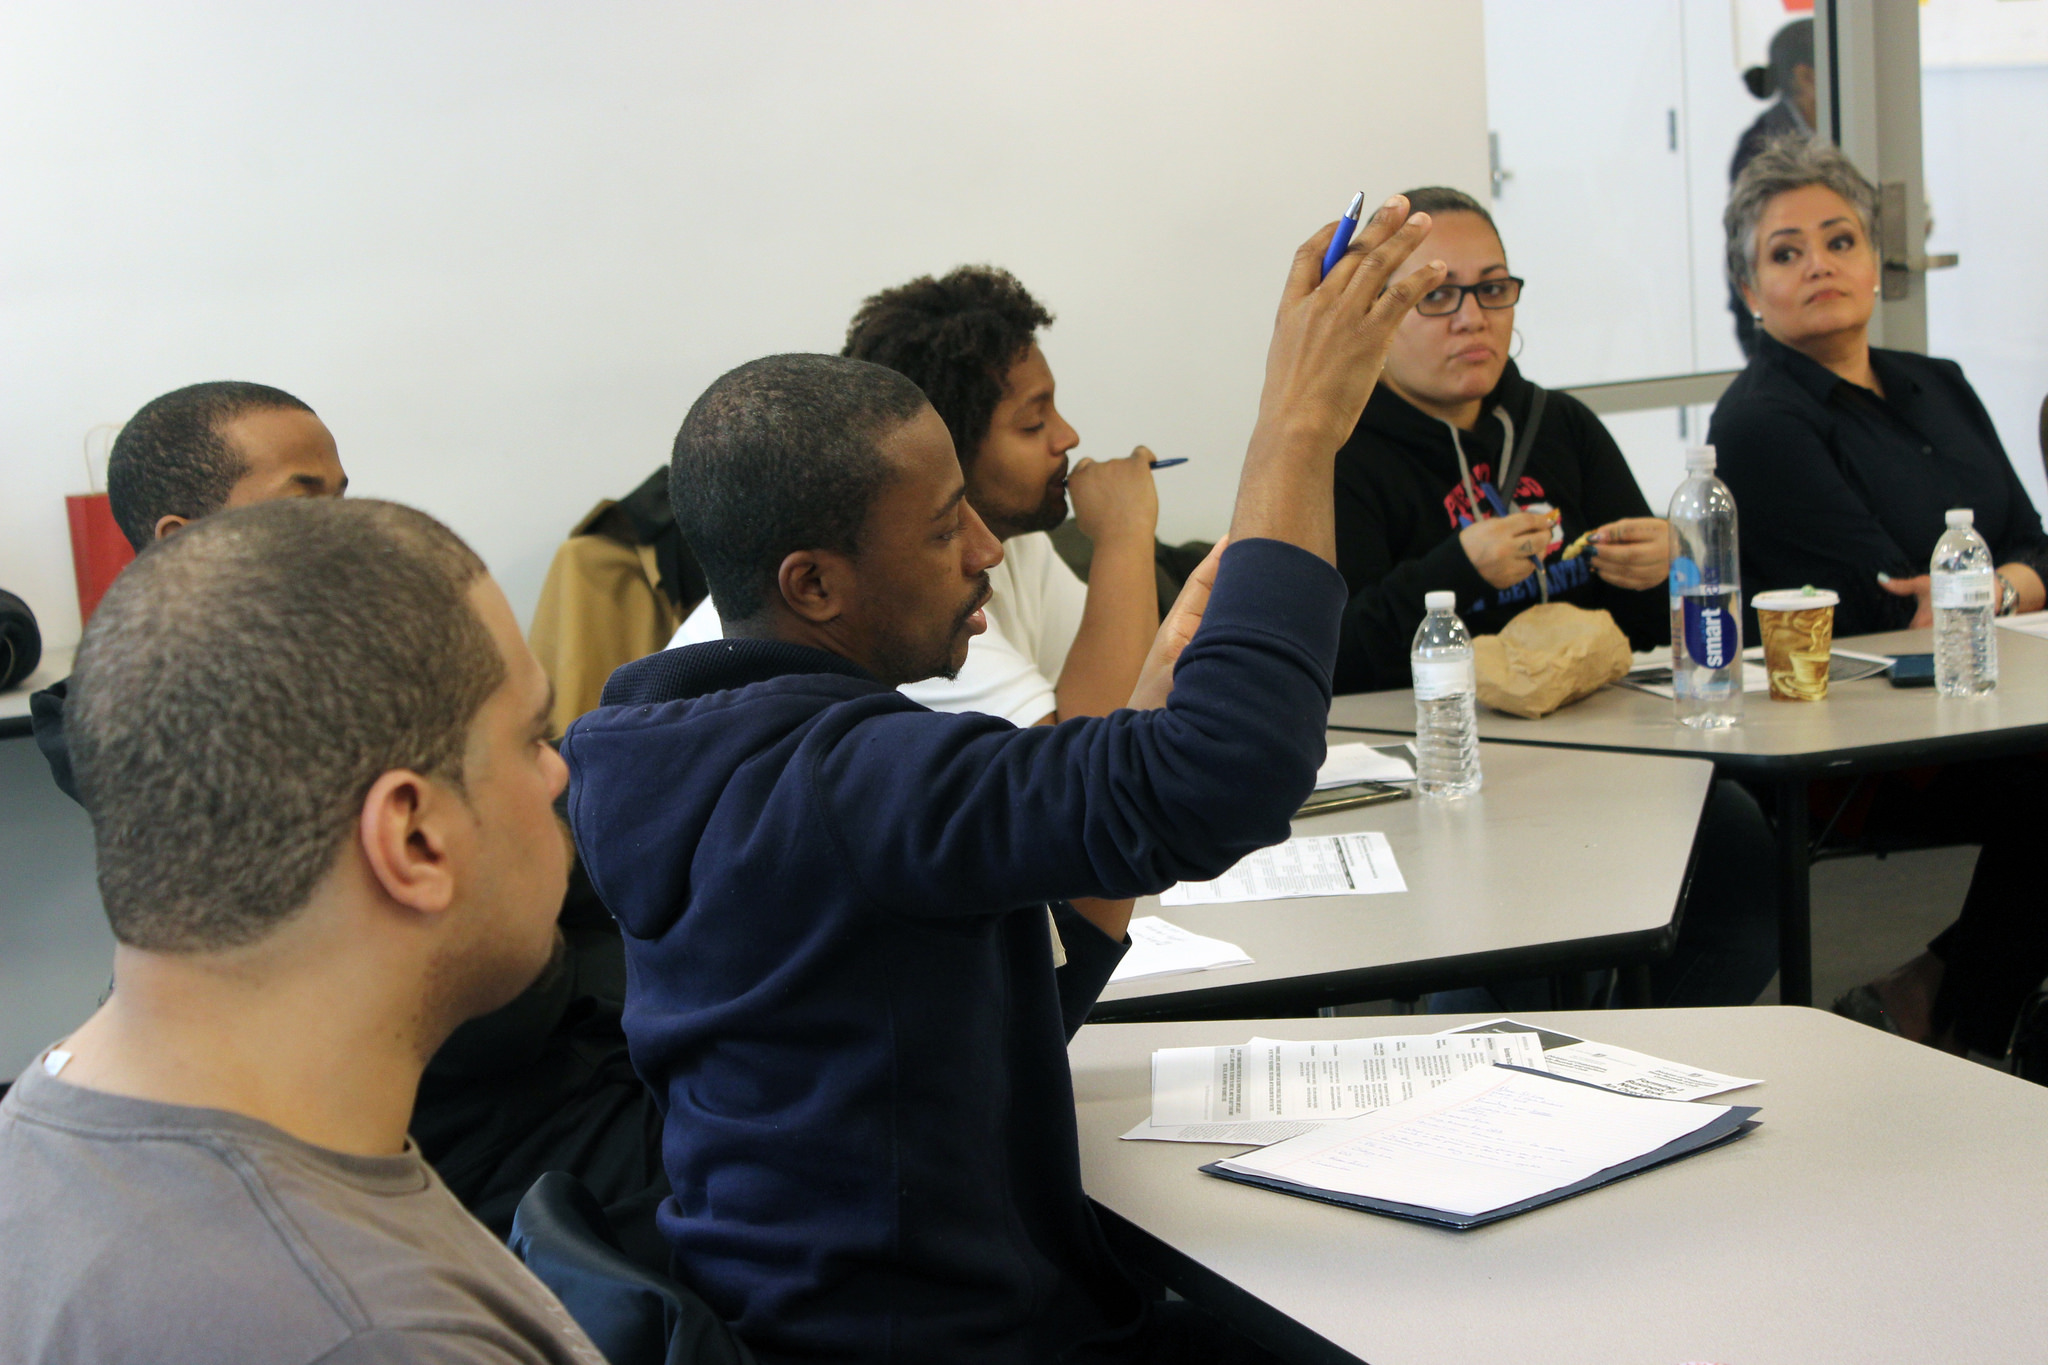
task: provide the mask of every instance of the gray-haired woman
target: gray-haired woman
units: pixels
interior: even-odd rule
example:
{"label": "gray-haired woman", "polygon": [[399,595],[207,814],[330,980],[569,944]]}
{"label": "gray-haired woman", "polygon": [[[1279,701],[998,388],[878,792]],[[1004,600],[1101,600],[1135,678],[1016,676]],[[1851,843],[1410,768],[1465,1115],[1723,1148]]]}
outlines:
{"label": "gray-haired woman", "polygon": [[1742,508],[1743,580],[1755,590],[1811,584],[1838,591],[1837,636],[1925,625],[1931,620],[1927,568],[1947,508],[1969,506],[1999,565],[2004,612],[2048,606],[2048,538],[1977,396],[1953,362],[1870,346],[1868,330],[1880,281],[1874,189],[1836,148],[1823,142],[1785,138],[1759,152],[1738,177],[1725,215],[1728,271],[1762,328],[1757,353],[1716,406],[1708,436],[1719,452],[1719,472]]}
{"label": "gray-haired woman", "polygon": [[[1978,398],[1953,362],[1870,346],[1868,329],[1880,280],[1875,191],[1838,150],[1825,143],[1792,138],[1770,144],[1736,180],[1725,216],[1729,273],[1761,325],[1757,352],[1717,405],[1708,434],[1740,511],[1743,582],[1752,591],[1812,584],[1837,591],[1836,636],[1930,624],[1929,562],[1948,507],[1970,507],[1999,567],[2003,611],[2037,610],[2048,600],[2040,570],[2048,561],[2048,538]],[[2048,914],[2041,909],[2031,852],[2048,781],[2037,760],[1964,764],[1885,778],[1869,804],[1842,822],[1877,848],[1977,841],[1984,845],[1960,918],[1921,957],[1836,1001],[1837,1011],[1938,1046],[2002,1054],[2020,1006],[2048,971]]]}

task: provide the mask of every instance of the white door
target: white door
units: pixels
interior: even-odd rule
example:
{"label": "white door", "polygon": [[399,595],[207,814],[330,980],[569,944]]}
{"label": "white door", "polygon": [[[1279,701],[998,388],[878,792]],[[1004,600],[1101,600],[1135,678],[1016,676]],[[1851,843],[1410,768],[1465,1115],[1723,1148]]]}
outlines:
{"label": "white door", "polygon": [[1485,13],[1489,126],[1497,142],[1497,171],[1492,204],[1512,270],[1528,280],[1517,318],[1524,344],[1518,362],[1530,378],[1554,388],[1677,375],[1694,371],[1694,261],[1684,124],[1685,57],[1682,0],[1486,0]]}

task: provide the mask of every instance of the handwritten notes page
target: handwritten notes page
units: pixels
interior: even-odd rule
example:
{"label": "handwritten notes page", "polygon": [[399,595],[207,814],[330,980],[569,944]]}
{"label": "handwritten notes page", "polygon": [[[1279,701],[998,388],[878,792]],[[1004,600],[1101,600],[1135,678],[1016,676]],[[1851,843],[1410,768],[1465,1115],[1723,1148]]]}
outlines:
{"label": "handwritten notes page", "polygon": [[1252,1143],[1272,1142],[1399,1103],[1429,1091],[1470,1070],[1500,1062],[1541,1069],[1541,1046],[1534,1033],[1497,1032],[1459,1035],[1441,1034],[1295,1042],[1256,1038],[1243,1045],[1158,1050],[1153,1055],[1152,1113],[1148,1122],[1123,1135],[1128,1140]]}
{"label": "handwritten notes page", "polygon": [[1235,944],[1195,934],[1156,916],[1134,916],[1127,931],[1132,944],[1110,978],[1111,984],[1251,964],[1253,960]]}
{"label": "handwritten notes page", "polygon": [[1161,906],[1201,905],[1305,897],[1403,892],[1407,889],[1385,834],[1376,831],[1327,836],[1298,837],[1252,854],[1212,882],[1179,882],[1160,896]]}
{"label": "handwritten notes page", "polygon": [[1653,1102],[1525,1072],[1492,1067],[1475,1069],[1405,1103],[1316,1130],[1219,1163],[1225,1169],[1355,1196],[1473,1216],[1534,1199],[1646,1154],[1710,1124],[1728,1112],[1720,1106]]}

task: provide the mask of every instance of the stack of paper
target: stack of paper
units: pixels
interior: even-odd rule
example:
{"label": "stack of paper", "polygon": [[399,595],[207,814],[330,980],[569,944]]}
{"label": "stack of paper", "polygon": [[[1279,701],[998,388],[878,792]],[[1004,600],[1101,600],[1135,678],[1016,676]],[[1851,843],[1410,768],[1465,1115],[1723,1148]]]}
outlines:
{"label": "stack of paper", "polygon": [[1407,890],[1386,836],[1376,831],[1327,836],[1298,837],[1248,856],[1224,875],[1209,882],[1178,883],[1160,896],[1161,906],[1212,904],[1302,897],[1403,892]]}
{"label": "stack of paper", "polygon": [[1414,781],[1413,746],[1406,744],[1376,747],[1361,742],[1330,745],[1326,751],[1326,757],[1317,774],[1316,789],[1321,790],[1370,781],[1397,783]]}
{"label": "stack of paper", "polygon": [[1235,944],[1195,934],[1155,916],[1133,917],[1127,931],[1132,944],[1110,978],[1111,984],[1250,964],[1254,961]]}
{"label": "stack of paper", "polygon": [[1462,1229],[1512,1216],[1739,1136],[1751,1129],[1754,1109],[1637,1098],[1547,1074],[1491,1066],[1470,1071],[1402,1104],[1302,1134],[1260,1150],[1202,1167],[1209,1174],[1327,1202]]}
{"label": "stack of paper", "polygon": [[[1675,698],[1669,646],[1635,654],[1631,670],[1619,680],[1619,685],[1666,699]],[[1830,654],[1829,679],[1831,684],[1852,682],[1886,673],[1892,665],[1891,657],[1835,648]],[[1769,689],[1768,671],[1763,667],[1762,646],[1756,646],[1744,651],[1743,689],[1745,693],[1766,693]]]}
{"label": "stack of paper", "polygon": [[2017,613],[2010,616],[1994,618],[1997,626],[2022,633],[2048,638],[2048,610],[2026,613]]}
{"label": "stack of paper", "polygon": [[1541,1068],[1542,1047],[1536,1033],[1523,1031],[1399,1036],[1295,1042],[1258,1038],[1233,1046],[1162,1049],[1153,1055],[1152,1112],[1148,1122],[1123,1135],[1125,1139],[1193,1142],[1268,1143],[1396,1104],[1443,1084],[1469,1070],[1499,1062]]}

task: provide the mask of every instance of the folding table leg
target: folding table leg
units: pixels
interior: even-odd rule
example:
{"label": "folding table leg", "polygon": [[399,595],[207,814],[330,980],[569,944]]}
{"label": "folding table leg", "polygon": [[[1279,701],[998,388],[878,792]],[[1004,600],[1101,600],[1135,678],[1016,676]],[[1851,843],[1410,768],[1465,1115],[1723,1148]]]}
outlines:
{"label": "folding table leg", "polygon": [[1808,783],[1804,778],[1780,781],[1776,788],[1776,827],[1780,930],[1779,998],[1782,1004],[1812,1005]]}

